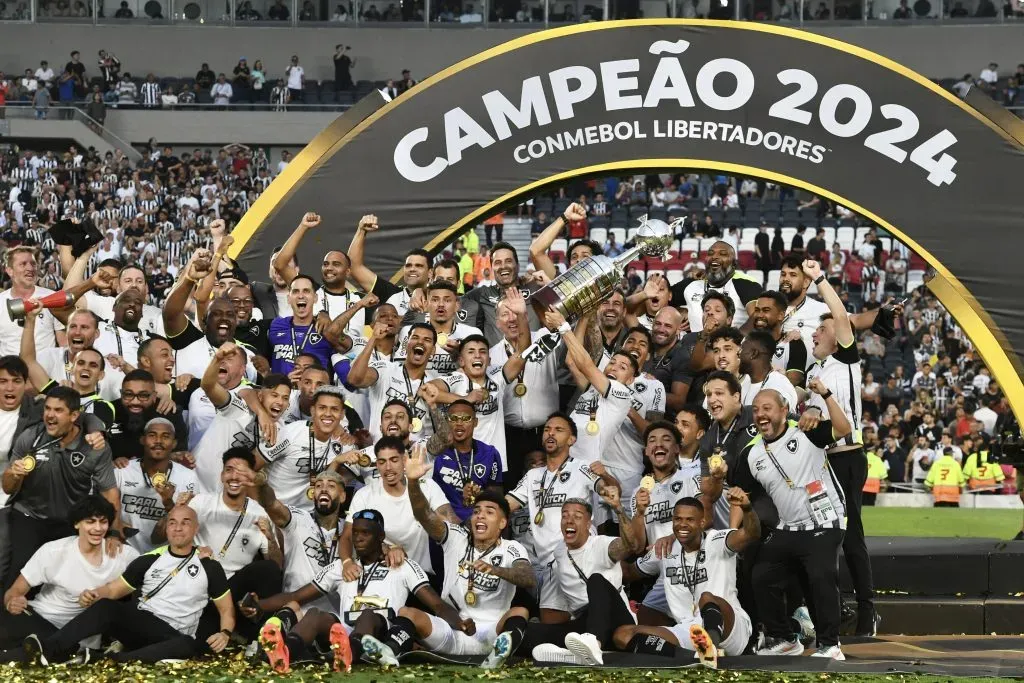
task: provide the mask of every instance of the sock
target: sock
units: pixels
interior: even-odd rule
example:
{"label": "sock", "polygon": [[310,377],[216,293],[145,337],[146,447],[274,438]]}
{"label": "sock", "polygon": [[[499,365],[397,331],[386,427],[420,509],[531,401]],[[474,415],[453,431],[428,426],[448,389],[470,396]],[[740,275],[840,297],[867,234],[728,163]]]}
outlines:
{"label": "sock", "polygon": [[361,636],[364,635],[354,632],[350,634],[349,640],[353,658],[353,662],[357,662],[361,660],[363,655],[363,647],[361,641]]}
{"label": "sock", "polygon": [[627,645],[626,650],[634,653],[659,655],[669,657],[674,657],[676,653],[676,647],[664,639],[656,635],[636,634]]}
{"label": "sock", "polygon": [[400,616],[391,620],[391,625],[387,635],[383,642],[389,647],[396,656],[409,651],[414,647],[416,630],[412,621],[405,617]]}
{"label": "sock", "polygon": [[298,618],[296,614],[292,609],[286,607],[277,611],[273,616],[277,617],[281,620],[283,631],[287,633],[293,629],[298,622]]}
{"label": "sock", "polygon": [[511,647],[510,652],[514,654],[524,639],[528,623],[526,619],[522,617],[516,616],[505,619],[504,628],[504,632],[509,632],[511,635]]}
{"label": "sock", "polygon": [[724,638],[724,618],[720,608],[715,602],[710,602],[700,609],[700,613],[703,621],[704,626],[716,648]]}
{"label": "sock", "polygon": [[287,633],[284,638],[285,645],[289,652],[290,657],[292,660],[299,659],[305,652],[306,648],[305,644],[297,634],[291,633]]}

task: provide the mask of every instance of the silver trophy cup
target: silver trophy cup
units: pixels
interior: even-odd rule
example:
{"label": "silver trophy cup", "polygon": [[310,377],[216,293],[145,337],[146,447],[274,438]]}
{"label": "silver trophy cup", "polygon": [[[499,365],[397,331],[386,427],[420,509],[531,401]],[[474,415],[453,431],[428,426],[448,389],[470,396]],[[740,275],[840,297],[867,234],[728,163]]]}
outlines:
{"label": "silver trophy cup", "polygon": [[581,261],[547,285],[530,295],[529,302],[545,308],[552,307],[572,324],[594,308],[610,294],[623,277],[626,266],[641,254],[653,257],[664,257],[673,242],[675,222],[671,226],[660,219],[650,219],[645,215],[639,219],[639,228],[633,239],[633,246],[614,259],[603,255],[594,256]]}

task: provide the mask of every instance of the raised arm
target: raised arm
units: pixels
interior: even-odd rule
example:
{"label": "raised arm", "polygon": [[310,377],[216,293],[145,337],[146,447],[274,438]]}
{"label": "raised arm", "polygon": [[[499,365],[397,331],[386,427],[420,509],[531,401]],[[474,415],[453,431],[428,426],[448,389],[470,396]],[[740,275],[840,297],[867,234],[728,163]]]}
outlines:
{"label": "raised arm", "polygon": [[376,340],[383,337],[386,331],[386,323],[379,320],[373,324],[371,334],[361,352],[352,362],[350,366],[347,380],[350,385],[357,388],[366,388],[376,383],[378,379],[378,371],[370,366],[370,360],[374,354]]}
{"label": "raised arm", "polygon": [[372,290],[378,276],[364,264],[364,244],[367,233],[377,231],[379,227],[376,215],[369,214],[362,217],[359,221],[356,232],[349,246],[348,253],[350,264],[349,275],[361,289],[368,292]]}
{"label": "raised arm", "polygon": [[575,365],[576,369],[602,396],[607,394],[611,381],[601,372],[562,315],[553,309],[549,309],[545,314],[545,323],[548,328],[557,330],[566,344],[568,353],[568,359]]}
{"label": "raised arm", "polygon": [[522,354],[529,347],[531,339],[531,333],[527,315],[526,303],[520,290],[516,287],[510,287],[505,290],[504,305],[517,316],[519,333],[516,342],[516,353],[510,356],[503,367],[503,374],[506,381],[510,381],[521,373],[525,367],[526,361]]}
{"label": "raised arm", "polygon": [[837,343],[844,348],[850,346],[855,340],[849,315],[839,295],[821,272],[821,266],[819,262],[812,259],[803,261],[803,272],[817,285],[819,294],[828,307],[834,322]]}
{"label": "raised arm", "polygon": [[219,369],[222,362],[233,353],[241,353],[240,349],[232,342],[226,342],[216,351],[205,371],[200,385],[215,408],[223,408],[230,400],[230,393],[218,383],[219,376]]}
{"label": "raised arm", "polygon": [[25,316],[20,347],[20,354],[28,369],[30,382],[37,392],[42,391],[44,387],[52,381],[47,372],[37,361],[35,337],[35,330],[37,315],[33,313]]}
{"label": "raised arm", "polygon": [[182,334],[189,323],[185,313],[189,299],[194,289],[208,275],[213,272],[213,254],[208,249],[200,248],[194,252],[188,264],[168,295],[163,310],[163,317],[165,330],[169,336],[173,337]]}
{"label": "raised arm", "polygon": [[292,262],[301,242],[309,230],[316,228],[321,224],[321,218],[318,214],[311,212],[306,212],[298,225],[276,256],[272,264],[273,268],[279,273],[284,281],[289,284],[299,274],[299,270]]}
{"label": "raised arm", "polygon": [[746,492],[735,486],[730,488],[726,495],[731,508],[740,510],[742,514],[742,520],[739,528],[729,533],[726,539],[726,546],[734,552],[740,552],[753,542],[761,538],[761,527],[759,519],[752,507]]}
{"label": "raised arm", "polygon": [[353,306],[344,311],[332,321],[324,332],[324,336],[334,345],[340,345],[346,336],[346,331],[351,321],[359,311],[375,307],[380,303],[378,297],[371,292],[366,294]]}
{"label": "raised arm", "polygon": [[851,434],[853,430],[851,423],[831,392],[817,376],[808,383],[808,389],[822,397],[825,400],[826,406],[832,426],[833,437],[838,440]]}
{"label": "raised arm", "polygon": [[620,537],[613,541],[608,550],[609,557],[613,562],[618,562],[629,556],[641,553],[643,549],[644,537],[637,538],[633,532],[632,518],[621,503],[621,493],[617,487],[607,486],[602,489],[600,494],[603,501],[608,504],[619,517],[620,521]]}
{"label": "raised arm", "polygon": [[436,542],[440,543],[447,533],[446,523],[444,519],[432,510],[420,484],[420,479],[428,473],[430,468],[425,462],[425,445],[419,443],[413,446],[412,451],[407,460],[406,471],[409,499],[415,520],[426,530],[429,537]]}
{"label": "raised arm", "polygon": [[536,587],[536,575],[529,560],[525,559],[518,559],[509,566],[493,566],[481,560],[476,562],[475,570],[492,574],[519,587],[531,590]]}
{"label": "raised arm", "polygon": [[537,269],[545,273],[550,278],[555,279],[557,272],[555,266],[549,255],[549,251],[554,241],[559,238],[568,222],[572,220],[581,220],[586,218],[586,210],[577,203],[572,203],[567,208],[564,215],[557,218],[534,239],[530,246],[530,259]]}

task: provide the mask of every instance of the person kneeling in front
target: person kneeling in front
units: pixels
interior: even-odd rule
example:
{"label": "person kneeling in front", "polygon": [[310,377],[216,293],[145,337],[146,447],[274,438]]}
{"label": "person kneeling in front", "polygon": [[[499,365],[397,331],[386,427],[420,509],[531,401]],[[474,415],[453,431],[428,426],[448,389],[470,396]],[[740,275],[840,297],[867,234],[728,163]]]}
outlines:
{"label": "person kneeling in front", "polygon": [[[188,659],[202,654],[206,648],[218,654],[225,648],[235,627],[235,616],[227,580],[219,563],[212,559],[200,556],[194,540],[198,525],[196,514],[189,506],[178,505],[167,514],[167,544],[132,561],[121,576],[94,590],[85,590],[79,597],[79,604],[88,608],[54,634],[42,639],[35,634],[28,635],[23,644],[27,660],[48,665],[66,661],[77,648],[79,641],[99,634],[120,641],[125,649],[110,656],[114,661],[153,663],[167,659]],[[205,647],[194,638],[207,601],[213,601],[219,614],[221,630],[206,638]],[[137,591],[140,597],[137,602],[122,599]]]}
{"label": "person kneeling in front", "polygon": [[680,499],[673,508],[672,525],[673,535],[660,540],[653,549],[625,573],[628,580],[660,575],[664,585],[666,597],[675,625],[667,627],[658,626],[628,625],[618,628],[614,635],[614,643],[620,650],[675,657],[677,647],[694,650],[702,663],[717,669],[717,657],[726,652],[737,655],[743,652],[752,633],[751,620],[740,605],[737,590],[736,557],[747,545],[760,537],[760,522],[745,492],[734,486],[727,493],[734,522],[739,511],[742,521],[738,529],[706,532],[705,507],[699,499],[691,497]]}

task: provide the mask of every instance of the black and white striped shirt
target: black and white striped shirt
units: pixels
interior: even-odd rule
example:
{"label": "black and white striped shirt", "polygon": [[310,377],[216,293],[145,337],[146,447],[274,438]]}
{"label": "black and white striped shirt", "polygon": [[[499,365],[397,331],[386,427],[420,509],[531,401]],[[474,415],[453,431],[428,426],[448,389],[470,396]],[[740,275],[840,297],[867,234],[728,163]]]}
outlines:
{"label": "black and white striped shirt", "polygon": [[20,191],[31,191],[38,176],[35,170],[31,167],[26,165],[25,167],[18,167],[11,170],[9,177],[13,184],[16,183]]}
{"label": "black and white striped shirt", "polygon": [[121,219],[128,221],[132,220],[138,214],[138,210],[134,203],[128,202],[124,202],[118,209]]}
{"label": "black and white striped shirt", "polygon": [[[817,376],[833,394],[835,399],[852,425],[853,433],[835,446],[862,444],[862,372],[859,353],[855,341],[848,347],[839,346],[837,351],[822,361],[814,363],[808,369],[806,377],[808,382]],[[823,417],[828,415],[826,402],[817,394],[812,394],[807,403],[809,407],[818,407]]]}
{"label": "black and white striped shirt", "polygon": [[161,203],[156,199],[144,199],[139,202],[139,212],[151,211],[152,213],[144,216],[145,222],[149,225],[155,225],[157,217],[157,212]]}
{"label": "black and white striped shirt", "polygon": [[141,87],[142,105],[148,107],[159,107],[161,103],[161,93],[159,83],[155,82],[144,82]]}

